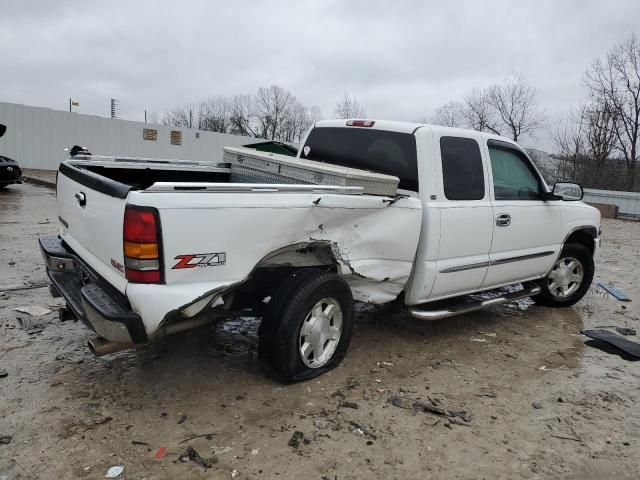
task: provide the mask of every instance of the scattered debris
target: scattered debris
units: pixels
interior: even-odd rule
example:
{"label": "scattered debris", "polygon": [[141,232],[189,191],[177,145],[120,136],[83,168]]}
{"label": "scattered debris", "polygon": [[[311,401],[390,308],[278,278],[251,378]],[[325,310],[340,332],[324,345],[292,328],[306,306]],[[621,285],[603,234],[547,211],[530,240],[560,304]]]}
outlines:
{"label": "scattered debris", "polygon": [[0,435],[0,445],[6,445],[10,443],[12,439],[12,436],[10,435]]}
{"label": "scattered debris", "polygon": [[466,411],[453,411],[436,405],[432,399],[431,401],[431,405],[420,401],[405,397],[393,396],[388,399],[388,402],[395,406],[406,409],[412,410],[423,413],[427,412],[446,417],[456,417],[460,418],[466,422],[470,422],[472,418]]}
{"label": "scattered debris", "polygon": [[177,445],[179,445],[191,440],[198,438],[205,437],[209,440],[211,440],[213,435],[216,435],[216,433],[205,433],[207,434],[202,434],[189,437],[179,442]]}
{"label": "scattered debris", "polygon": [[483,343],[487,342],[487,339],[481,338],[471,338],[470,341],[481,343]]}
{"label": "scattered debris", "polygon": [[192,461],[197,464],[201,466],[205,469],[212,468],[213,464],[209,461],[204,459],[196,450],[189,446],[184,454],[180,457],[180,461],[184,462],[188,461]]}
{"label": "scattered debris", "polygon": [[300,442],[304,437],[304,433],[300,431],[294,431],[294,432],[291,438],[288,443],[288,446],[295,448],[299,448]]}
{"label": "scattered debris", "polygon": [[231,478],[235,478],[239,475],[239,471],[235,469],[234,469],[230,471]]}
{"label": "scattered debris", "polygon": [[550,369],[545,365],[538,367],[538,370],[545,371],[549,371]]}
{"label": "scattered debris", "polygon": [[543,407],[543,405],[541,403],[537,402],[532,402],[531,405],[534,409],[542,409]]}
{"label": "scattered debris", "polygon": [[160,459],[166,455],[167,449],[166,447],[161,447],[156,451],[155,456],[156,459]]}
{"label": "scattered debris", "polygon": [[606,284],[598,283],[597,286],[603,289],[616,298],[621,301],[630,302],[631,300],[620,290],[611,283]]}
{"label": "scattered debris", "polygon": [[186,421],[187,417],[187,415],[183,413],[179,413],[177,423],[180,424],[184,423]]}
{"label": "scattered debris", "polygon": [[23,285],[18,285],[6,286],[0,287],[0,293],[6,292],[26,290],[33,289],[44,288],[49,284],[46,282],[37,282],[39,283],[34,283]]}
{"label": "scattered debris", "polygon": [[109,416],[105,416],[87,425],[83,432],[85,432],[97,426],[102,425],[108,423],[113,420],[113,418]]}
{"label": "scattered debris", "polygon": [[258,455],[259,453],[259,449],[252,449],[251,451],[251,455]]}
{"label": "scattered debris", "polygon": [[561,439],[575,441],[581,443],[582,443],[582,440],[580,438],[567,436],[561,435],[551,434],[552,437]]}
{"label": "scattered debris", "polygon": [[105,478],[116,478],[122,474],[124,470],[124,466],[114,466],[110,467],[105,475]]}
{"label": "scattered debris", "polygon": [[349,401],[344,401],[338,404],[338,408],[344,408],[359,409],[359,405],[357,403]]}
{"label": "scattered debris", "polygon": [[[598,341],[596,342],[585,342],[590,346],[600,349],[609,353],[620,353],[615,350],[623,352],[627,360],[635,360],[640,358],[640,343],[634,342],[614,333],[604,330],[585,330],[580,333]],[[609,346],[615,347],[613,352],[609,347]]]}
{"label": "scattered debris", "polygon": [[0,378],[4,378],[8,376],[8,372],[6,370],[2,369],[0,369]]}
{"label": "scattered debris", "polygon": [[218,456],[231,452],[233,450],[231,447],[227,446],[223,446],[219,447],[213,447],[214,449],[214,453],[217,457]]}
{"label": "scattered debris", "polygon": [[636,330],[631,328],[623,327],[615,327],[615,330],[622,335],[627,336],[635,336],[636,334]]}
{"label": "scattered debris", "polygon": [[150,444],[146,442],[141,441],[137,441],[133,440],[132,442],[131,440],[132,445],[149,446]]}
{"label": "scattered debris", "polygon": [[45,315],[52,312],[52,310],[46,308],[41,306],[35,305],[30,306],[26,306],[13,308],[14,310],[19,312],[28,314],[32,316],[40,316]]}
{"label": "scattered debris", "polygon": [[368,436],[369,437],[374,440],[376,440],[377,436],[371,432],[366,428],[360,424],[354,421],[349,421],[349,424],[353,426],[359,434]]}

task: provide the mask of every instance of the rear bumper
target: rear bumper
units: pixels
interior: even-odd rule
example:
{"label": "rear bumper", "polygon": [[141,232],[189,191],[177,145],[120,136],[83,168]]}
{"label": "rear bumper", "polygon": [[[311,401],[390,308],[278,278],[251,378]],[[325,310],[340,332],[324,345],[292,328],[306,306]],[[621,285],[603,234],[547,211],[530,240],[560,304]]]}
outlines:
{"label": "rear bumper", "polygon": [[57,236],[39,238],[40,249],[45,262],[48,276],[51,282],[51,295],[65,297],[69,310],[88,327],[107,340],[114,342],[146,343],[148,339],[141,317],[132,310],[126,297],[108,284]]}

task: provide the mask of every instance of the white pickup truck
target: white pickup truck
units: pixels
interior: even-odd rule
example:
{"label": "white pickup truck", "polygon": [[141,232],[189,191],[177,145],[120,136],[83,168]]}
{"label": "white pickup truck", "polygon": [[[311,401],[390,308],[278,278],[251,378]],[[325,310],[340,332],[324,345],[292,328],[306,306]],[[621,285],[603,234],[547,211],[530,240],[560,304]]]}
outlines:
{"label": "white pickup truck", "polygon": [[[581,186],[560,182],[550,189],[521,147],[506,138],[468,130],[390,121],[332,120],[314,124],[291,161],[394,178],[399,183],[394,194],[365,193],[364,187],[274,180],[260,183],[232,179],[230,164],[119,158],[79,155],[61,164],[56,182],[61,235],[39,239],[54,296],[64,296],[68,306],[61,317],[79,319],[98,334],[89,345],[98,356],[146,343],[168,334],[199,326],[215,317],[250,312],[262,318],[259,333],[259,357],[267,373],[284,382],[309,379],[336,366],[346,353],[353,327],[353,300],[378,304],[400,300],[417,319],[437,319],[527,297],[547,306],[568,307],[581,299],[591,284],[600,238],[600,212],[582,202]],[[278,155],[253,151],[259,157],[278,159]],[[234,149],[235,154],[251,156],[248,149]]]}

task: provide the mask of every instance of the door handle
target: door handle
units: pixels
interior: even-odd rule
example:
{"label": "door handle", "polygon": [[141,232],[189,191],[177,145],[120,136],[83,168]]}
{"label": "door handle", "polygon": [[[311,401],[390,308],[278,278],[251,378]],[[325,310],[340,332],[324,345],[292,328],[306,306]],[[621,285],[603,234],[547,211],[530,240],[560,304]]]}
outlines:
{"label": "door handle", "polygon": [[84,207],[86,204],[86,196],[83,192],[79,192],[75,194],[75,197],[78,203],[81,207]]}
{"label": "door handle", "polygon": [[499,226],[509,226],[511,223],[511,216],[508,214],[501,214],[496,217],[496,225]]}

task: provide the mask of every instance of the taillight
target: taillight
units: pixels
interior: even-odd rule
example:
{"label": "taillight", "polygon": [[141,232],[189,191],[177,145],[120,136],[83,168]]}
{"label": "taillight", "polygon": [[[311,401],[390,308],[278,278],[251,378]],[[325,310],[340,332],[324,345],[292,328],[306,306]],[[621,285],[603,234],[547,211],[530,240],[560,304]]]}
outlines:
{"label": "taillight", "polygon": [[125,276],[129,281],[137,283],[162,283],[162,270],[160,236],[160,224],[157,210],[147,207],[128,206],[125,210],[123,230],[123,245],[125,264]]}
{"label": "taillight", "polygon": [[364,127],[373,127],[375,123],[375,121],[369,120],[348,120],[346,123],[347,126]]}

